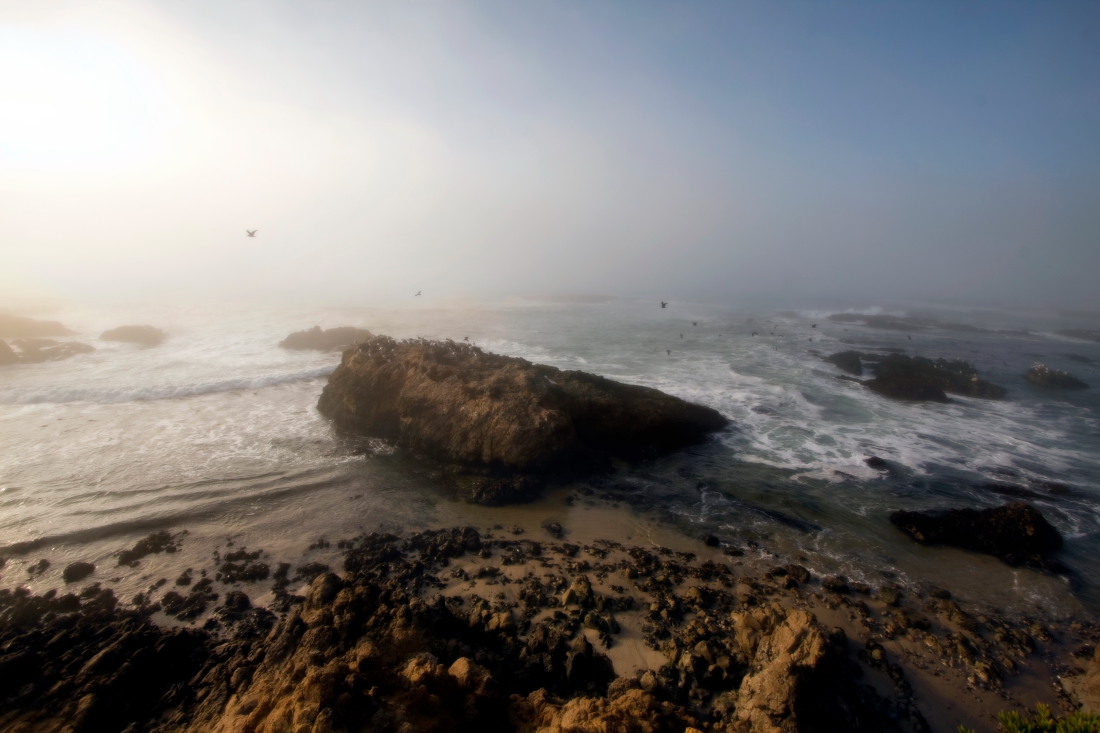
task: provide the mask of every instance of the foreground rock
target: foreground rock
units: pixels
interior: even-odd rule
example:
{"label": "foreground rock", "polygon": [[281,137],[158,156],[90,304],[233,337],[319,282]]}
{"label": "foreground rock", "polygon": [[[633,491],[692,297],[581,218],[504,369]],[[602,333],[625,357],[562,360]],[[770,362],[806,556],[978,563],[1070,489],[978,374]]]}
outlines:
{"label": "foreground rock", "polygon": [[11,340],[10,345],[0,342],[0,364],[29,363],[36,363],[63,360],[77,355],[94,352],[95,348],[87,344],[70,341],[59,341],[47,338],[20,338]]}
{"label": "foreground rock", "polygon": [[917,542],[928,545],[946,545],[994,555],[1010,565],[1025,565],[1055,572],[1066,572],[1065,566],[1049,556],[1062,548],[1063,540],[1060,534],[1036,508],[1021,502],[1014,502],[999,507],[981,510],[967,508],[927,512],[898,511],[890,515],[890,521]]}
{"label": "foreground rock", "polygon": [[532,364],[522,359],[486,353],[473,346],[451,342],[401,341],[379,335],[347,351],[319,398],[318,409],[345,430],[392,441],[407,453],[460,469],[472,499],[486,504],[531,499],[547,476],[606,469],[611,458],[639,459],[665,453],[696,443],[729,423],[720,413],[649,388],[627,385],[586,373]]}
{"label": "foreground rock", "polygon": [[1039,363],[1030,368],[1025,375],[1027,381],[1037,386],[1053,389],[1069,389],[1074,390],[1087,389],[1089,385],[1071,374],[1061,370],[1053,369],[1044,364]]}
{"label": "foreground rock", "polygon": [[135,343],[149,347],[159,345],[166,336],[164,331],[149,325],[127,325],[108,330],[101,334],[100,340]]}
{"label": "foreground rock", "polygon": [[865,364],[874,369],[875,377],[861,382],[864,386],[887,397],[907,400],[948,402],[947,393],[990,399],[1000,399],[1007,393],[1004,388],[980,378],[976,369],[967,362],[960,360],[931,359],[894,353],[883,355],[846,351],[831,355],[825,359],[848,372],[860,375]]}
{"label": "foreground rock", "polygon": [[[120,609],[110,591],[92,587],[78,595],[34,596],[24,589],[0,592],[0,728],[12,731],[278,731],[683,731],[691,728],[726,733],[840,730],[927,731],[899,672],[888,677],[861,666],[845,632],[823,626],[812,613],[768,602],[752,579],[736,579],[730,567],[661,548],[626,547],[610,541],[584,547],[485,538],[470,527],[410,535],[367,534],[346,553],[344,575],[322,573],[312,581],[304,600],[275,624],[261,619],[244,594],[230,591],[203,631],[160,629],[147,622],[147,611]],[[630,639],[643,639],[655,665],[617,674],[607,653],[620,633],[618,618],[631,626]],[[561,561],[576,557],[593,577],[563,568]],[[880,692],[860,678],[873,673]],[[613,584],[631,579],[632,592]]]}
{"label": "foreground rock", "polygon": [[294,332],[279,343],[279,347],[296,350],[313,350],[330,351],[344,348],[371,338],[373,334],[368,330],[352,327],[339,327],[322,330],[318,325],[309,330]]}

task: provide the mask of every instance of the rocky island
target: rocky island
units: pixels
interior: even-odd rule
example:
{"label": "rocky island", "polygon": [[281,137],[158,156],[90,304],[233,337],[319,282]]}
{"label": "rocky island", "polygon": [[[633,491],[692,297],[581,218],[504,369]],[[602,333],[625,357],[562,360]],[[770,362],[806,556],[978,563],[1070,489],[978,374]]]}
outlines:
{"label": "rocky island", "polygon": [[373,334],[368,330],[347,326],[324,329],[317,325],[310,329],[291,333],[284,340],[279,343],[280,347],[293,350],[311,350],[328,351],[345,348],[353,344],[371,338]]}
{"label": "rocky island", "polygon": [[391,441],[408,454],[448,467],[472,500],[490,505],[525,500],[537,495],[547,477],[584,474],[609,467],[611,459],[642,459],[686,447],[725,427],[729,421],[712,408],[692,404],[654,389],[630,385],[578,371],[565,371],[516,358],[492,354],[467,344],[419,340],[400,341],[378,335],[344,352],[340,366],[333,372],[318,401],[318,409],[343,430]]}
{"label": "rocky island", "polygon": [[148,325],[126,325],[104,331],[100,336],[100,340],[135,343],[147,347],[159,345],[166,337],[164,330]]}
{"label": "rocky island", "polygon": [[978,371],[970,364],[962,360],[932,359],[895,353],[873,354],[854,351],[844,351],[828,356],[823,359],[854,376],[862,376],[865,366],[873,370],[874,378],[859,382],[869,389],[884,396],[904,400],[949,402],[948,393],[987,399],[1000,399],[1006,395],[1005,389],[978,376]]}

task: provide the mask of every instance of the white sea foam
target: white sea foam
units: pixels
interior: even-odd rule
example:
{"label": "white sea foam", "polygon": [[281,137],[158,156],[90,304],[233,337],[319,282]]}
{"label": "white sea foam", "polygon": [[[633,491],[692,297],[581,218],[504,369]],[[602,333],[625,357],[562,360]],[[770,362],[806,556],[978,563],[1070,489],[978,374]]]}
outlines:
{"label": "white sea foam", "polygon": [[[88,314],[78,326],[98,351],[61,362],[5,368],[0,388],[0,531],[13,543],[29,537],[62,536],[110,522],[156,523],[159,512],[177,517],[239,497],[251,497],[242,512],[263,512],[266,498],[313,472],[344,465],[343,479],[358,486],[371,471],[371,463],[352,459],[315,407],[322,379],[338,363],[339,355],[280,350],[276,344],[289,332],[312,326],[358,325],[396,337],[469,338],[482,349],[655,388],[719,410],[734,423],[697,455],[671,462],[640,486],[638,493],[694,527],[741,533],[761,542],[761,552],[773,554],[781,547],[814,554],[808,565],[858,578],[861,557],[891,548],[876,564],[919,577],[925,555],[909,553],[884,517],[894,509],[937,505],[946,496],[961,504],[990,504],[1004,497],[966,488],[982,482],[1008,484],[1045,496],[1042,482],[1066,484],[1069,490],[1041,504],[1063,534],[1091,549],[1100,535],[1096,474],[1100,474],[1100,415],[1094,393],[1038,395],[1023,382],[1022,373],[1047,342],[1059,353],[1069,350],[1060,342],[985,334],[970,341],[940,334],[876,332],[865,340],[933,357],[962,354],[985,368],[998,368],[1011,393],[1005,401],[959,398],[947,405],[890,401],[838,375],[820,356],[848,348],[846,327],[811,311],[793,314],[756,313],[698,305],[669,307],[626,301],[464,311],[321,311],[306,313],[160,313],[137,319],[116,314]],[[96,341],[100,330],[129,322],[149,322],[170,331],[164,345],[150,349]],[[864,464],[870,454],[887,459],[898,473],[884,474]],[[1074,352],[1094,353],[1079,343]]]}
{"label": "white sea foam", "polygon": [[99,403],[117,403],[152,400],[175,399],[213,393],[260,389],[281,384],[316,380],[333,372],[334,366],[327,366],[302,371],[236,378],[189,384],[158,384],[139,387],[131,385],[105,386],[100,388],[65,385],[47,385],[31,387],[0,389],[0,402],[12,404],[62,403],[90,402]]}

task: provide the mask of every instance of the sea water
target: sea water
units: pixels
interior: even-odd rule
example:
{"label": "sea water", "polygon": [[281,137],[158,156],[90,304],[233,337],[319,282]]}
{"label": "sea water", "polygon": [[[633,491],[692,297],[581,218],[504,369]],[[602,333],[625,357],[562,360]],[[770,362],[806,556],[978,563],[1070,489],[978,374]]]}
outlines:
{"label": "sea water", "polygon": [[[1096,613],[1100,561],[1100,397],[1096,374],[1100,344],[1057,335],[1065,320],[1013,313],[965,312],[941,318],[981,329],[927,327],[910,333],[829,320],[829,311],[777,311],[715,305],[614,299],[449,304],[446,308],[419,299],[404,308],[177,307],[76,309],[51,314],[97,350],[64,361],[3,367],[0,373],[0,555],[12,559],[1,573],[4,586],[28,580],[23,566],[41,556],[102,561],[154,529],[187,530],[197,539],[183,543],[209,553],[203,542],[244,537],[275,552],[300,550],[321,537],[340,538],[375,529],[406,529],[509,516],[508,510],[476,510],[460,503],[424,469],[397,458],[381,443],[369,455],[336,433],[314,406],[340,354],[282,349],[277,343],[292,331],[313,327],[355,326],[395,337],[466,340],[488,351],[655,388],[717,409],[733,422],[700,446],[570,487],[609,497],[623,508],[688,538],[711,534],[763,563],[801,562],[817,574],[840,574],[863,582],[945,586],[965,598],[1039,614]],[[1022,498],[1039,508],[1067,539],[1063,559],[1075,572],[1070,580],[1005,566],[990,558],[956,550],[916,546],[887,521],[897,509],[994,506]],[[847,379],[821,357],[843,350],[899,350],[921,356],[965,359],[1009,392],[1004,401],[956,397],[948,404],[890,401]],[[1030,386],[1022,375],[1036,361],[1077,374],[1095,389],[1053,393]],[[163,344],[151,348],[98,340],[102,330],[130,323],[148,323],[168,332]],[[871,469],[864,460],[873,455],[891,462],[890,473]]]}

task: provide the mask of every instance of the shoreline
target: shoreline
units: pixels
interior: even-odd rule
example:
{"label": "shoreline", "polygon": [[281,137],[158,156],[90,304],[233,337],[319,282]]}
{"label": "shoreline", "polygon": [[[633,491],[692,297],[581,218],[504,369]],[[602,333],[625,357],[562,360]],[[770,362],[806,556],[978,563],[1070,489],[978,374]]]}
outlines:
{"label": "shoreline", "polygon": [[[744,555],[739,548],[712,546],[597,497],[588,499],[563,488],[538,503],[504,509],[468,506],[459,523],[478,528],[463,532],[436,522],[419,532],[406,530],[381,543],[397,550],[379,561],[379,533],[349,540],[319,540],[301,555],[294,575],[258,545],[210,543],[191,535],[174,535],[185,552],[148,554],[136,568],[116,571],[149,584],[148,596],[136,608],[125,595],[117,607],[104,599],[111,589],[84,584],[77,607],[56,608],[66,589],[59,589],[32,624],[12,626],[12,608],[28,602],[5,594],[0,624],[6,660],[19,639],[39,638],[58,623],[79,627],[83,614],[106,626],[156,622],[149,634],[195,636],[195,648],[207,654],[206,678],[248,667],[250,679],[274,681],[287,670],[251,665],[248,655],[269,656],[295,623],[305,623],[307,637],[319,617],[341,632],[313,651],[345,660],[367,637],[346,635],[337,621],[340,592],[349,591],[376,597],[396,594],[384,623],[391,624],[418,608],[464,626],[445,639],[421,639],[421,650],[373,648],[389,685],[405,685],[400,674],[418,653],[431,653],[447,669],[463,657],[455,650],[488,642],[519,649],[535,634],[556,633],[562,643],[588,640],[584,659],[599,669],[605,655],[613,672],[596,690],[564,688],[546,693],[559,702],[537,706],[530,697],[542,688],[510,690],[498,679],[493,700],[526,700],[507,709],[560,718],[573,699],[615,701],[647,695],[646,710],[703,730],[765,729],[737,715],[736,697],[755,673],[753,648],[797,616],[801,638],[843,639],[843,653],[824,658],[824,667],[844,663],[844,676],[861,679],[855,691],[837,691],[837,699],[874,690],[867,709],[884,706],[893,730],[954,731],[958,724],[992,732],[998,711],[1048,704],[1056,711],[1069,711],[1073,703],[1060,684],[1067,674],[1086,667],[1099,631],[1094,621],[1003,615],[930,587],[925,595],[886,584],[876,587],[812,573],[795,562]],[[157,711],[159,730],[241,729],[230,713],[250,692],[243,675],[219,708],[206,700],[201,682],[189,677],[184,687],[200,698],[198,708],[170,707]],[[9,688],[0,721],[15,731],[20,720],[42,730],[47,691],[37,691],[15,705]],[[188,624],[165,614],[164,594],[172,592],[203,607]],[[228,562],[247,578],[249,566],[268,565],[264,580],[228,582]],[[84,644],[85,664],[119,640],[110,636]],[[218,644],[238,648],[234,657],[209,662]],[[588,701],[591,715],[608,717],[613,710]],[[73,717],[78,696],[53,712]],[[498,649],[503,670],[520,662]],[[471,532],[478,538],[467,547],[454,539]],[[376,714],[401,715],[375,700]],[[217,562],[197,565],[193,560],[203,551]],[[308,715],[306,702],[297,699],[294,715]],[[7,586],[13,578],[11,565],[0,572]],[[188,728],[197,709],[206,723]],[[452,677],[436,673],[436,683],[446,687]],[[43,646],[39,664],[49,665],[50,652]],[[530,729],[513,722],[501,729]]]}

